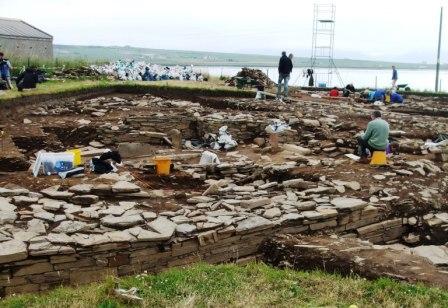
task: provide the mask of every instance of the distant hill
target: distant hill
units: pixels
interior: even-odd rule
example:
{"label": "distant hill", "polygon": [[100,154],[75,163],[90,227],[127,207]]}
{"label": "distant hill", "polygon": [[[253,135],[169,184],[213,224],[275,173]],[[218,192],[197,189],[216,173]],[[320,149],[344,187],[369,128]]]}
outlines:
{"label": "distant hill", "polygon": [[[54,54],[56,58],[73,59],[83,59],[89,61],[112,61],[122,59],[128,59],[141,60],[157,64],[166,65],[188,65],[192,64],[198,66],[242,66],[262,67],[277,66],[278,62],[277,56],[226,53],[193,51],[171,50],[141,48],[126,46],[122,47],[114,46],[105,47],[99,46],[54,45]],[[433,64],[413,63],[396,63],[377,61],[356,60],[346,59],[336,59],[335,63],[337,67],[344,68],[381,69],[389,69],[393,63],[401,69],[425,69],[434,68]],[[310,65],[310,59],[303,57],[296,57],[294,60],[296,67],[306,67]],[[443,65],[443,69],[448,69],[448,65]],[[324,62],[316,64],[319,66]]]}

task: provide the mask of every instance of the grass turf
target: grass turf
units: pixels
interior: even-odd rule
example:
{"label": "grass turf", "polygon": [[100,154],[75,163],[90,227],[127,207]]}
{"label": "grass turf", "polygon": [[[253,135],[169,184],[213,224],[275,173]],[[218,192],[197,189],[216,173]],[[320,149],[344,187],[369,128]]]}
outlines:
{"label": "grass turf", "polygon": [[131,81],[90,80],[76,80],[50,81],[37,85],[36,89],[20,92],[16,89],[0,92],[0,102],[24,97],[44,95],[61,94],[73,94],[104,89],[120,89],[124,91],[133,91],[148,92],[166,89],[169,90],[182,90],[186,92],[203,93],[211,96],[222,95],[250,97],[256,96],[252,91],[240,90],[225,85],[224,82],[214,78],[208,82],[177,81],[176,80],[151,82]]}
{"label": "grass turf", "polygon": [[[96,307],[107,308],[137,306],[148,307],[206,307],[210,306],[253,307],[303,307],[330,306],[347,307],[354,304],[360,307],[448,307],[448,292],[440,289],[397,282],[389,279],[370,281],[357,277],[347,277],[319,272],[305,272],[276,269],[260,263],[252,263],[245,266],[197,264],[191,267],[172,269],[156,275],[140,275],[123,278],[110,278],[105,282],[73,288],[69,287],[60,287],[47,293],[12,296],[0,302],[0,307]],[[126,302],[112,295],[115,285],[125,288],[137,287],[144,302],[138,304]]]}

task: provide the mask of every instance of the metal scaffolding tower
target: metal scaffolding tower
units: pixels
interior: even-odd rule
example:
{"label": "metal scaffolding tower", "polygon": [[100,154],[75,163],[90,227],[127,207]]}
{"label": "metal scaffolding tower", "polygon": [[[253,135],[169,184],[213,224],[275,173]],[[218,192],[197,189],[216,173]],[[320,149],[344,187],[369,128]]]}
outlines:
{"label": "metal scaffolding tower", "polygon": [[333,76],[335,74],[341,87],[344,85],[341,77],[334,61],[334,46],[335,24],[335,19],[336,7],[332,4],[314,4],[314,15],[313,28],[312,45],[311,68],[314,72],[314,76],[315,85],[319,85],[319,83],[325,83],[327,87],[332,87]]}

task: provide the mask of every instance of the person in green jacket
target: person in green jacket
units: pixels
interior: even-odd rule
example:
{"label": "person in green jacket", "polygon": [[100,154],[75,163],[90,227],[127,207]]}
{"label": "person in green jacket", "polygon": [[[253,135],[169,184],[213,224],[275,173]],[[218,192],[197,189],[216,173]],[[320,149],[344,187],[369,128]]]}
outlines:
{"label": "person in green jacket", "polygon": [[382,118],[381,112],[377,110],[374,110],[371,116],[372,120],[368,123],[367,128],[365,132],[362,136],[358,137],[358,152],[361,157],[360,162],[364,163],[368,162],[367,158],[368,156],[367,149],[372,153],[375,151],[385,151],[387,147],[389,136],[389,124],[384,120]]}

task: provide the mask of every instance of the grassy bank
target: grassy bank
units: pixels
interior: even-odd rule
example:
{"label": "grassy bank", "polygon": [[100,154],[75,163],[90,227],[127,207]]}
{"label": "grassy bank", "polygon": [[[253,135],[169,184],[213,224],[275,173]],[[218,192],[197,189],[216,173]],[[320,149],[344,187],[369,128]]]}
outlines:
{"label": "grassy bank", "polygon": [[[10,91],[0,91],[0,103],[6,101],[34,96],[57,95],[73,95],[85,93],[98,90],[106,90],[108,89],[120,91],[124,93],[148,93],[160,94],[160,92],[178,91],[187,94],[212,96],[255,97],[253,90],[238,90],[237,88],[226,86],[224,81],[216,77],[212,77],[208,82],[199,82],[174,80],[150,82],[134,81],[113,81],[105,79],[99,80],[69,80],[71,79],[52,81],[48,81],[38,85],[37,89],[22,92],[18,92],[17,89]],[[425,97],[437,97],[444,98],[448,97],[448,93],[420,92],[403,92],[403,94],[410,95],[415,95]],[[318,88],[308,89],[304,89],[316,91],[328,91],[328,89]],[[275,88],[270,90],[275,93]],[[295,90],[295,87],[290,88]]]}
{"label": "grassy bank", "polygon": [[129,81],[125,82],[121,81],[99,80],[77,80],[49,81],[38,85],[37,89],[22,92],[18,92],[17,89],[9,91],[4,91],[0,96],[0,102],[24,97],[44,95],[68,94],[72,94],[105,89],[117,89],[124,92],[129,91],[130,93],[134,92],[138,92],[142,93],[161,90],[179,90],[192,93],[200,94],[201,93],[212,96],[226,95],[233,96],[255,96],[251,92],[239,90],[235,88],[226,86],[223,81],[214,78],[207,82],[179,81],[174,80],[166,81],[149,82]]}
{"label": "grassy bank", "polygon": [[93,60],[79,59],[57,58],[50,60],[31,58],[26,59],[18,58],[9,58],[13,68],[12,72],[13,76],[17,76],[24,68],[32,66],[40,69],[44,71],[47,77],[52,77],[54,70],[67,69],[74,69],[89,66],[93,64],[102,64],[107,62],[98,60],[94,61]]}
{"label": "grassy bank", "polygon": [[301,306],[332,306],[347,307],[351,305],[385,307],[448,307],[448,292],[439,289],[401,283],[387,279],[369,281],[355,277],[345,278],[320,272],[300,272],[289,270],[280,270],[261,264],[253,263],[242,267],[235,265],[212,265],[200,264],[184,269],[173,269],[157,275],[143,275],[119,279],[109,278],[106,282],[74,288],[62,287],[44,294],[21,295],[8,298],[0,302],[0,307],[100,307],[107,308],[132,306],[113,295],[113,290],[116,283],[122,288],[137,287],[143,300],[140,305],[144,307],[192,307],[225,306],[253,307],[268,306],[294,307]]}

